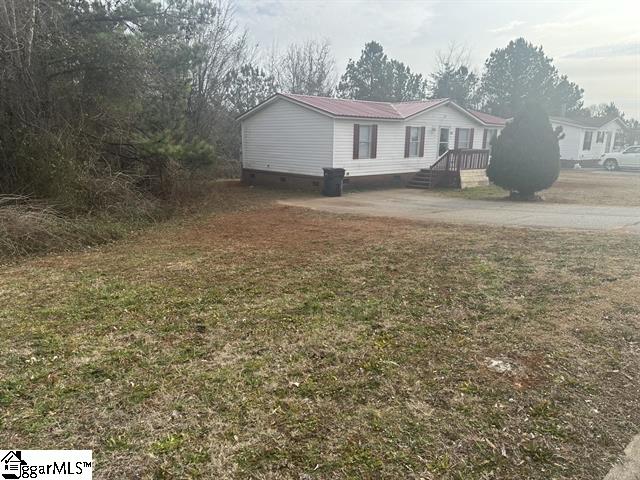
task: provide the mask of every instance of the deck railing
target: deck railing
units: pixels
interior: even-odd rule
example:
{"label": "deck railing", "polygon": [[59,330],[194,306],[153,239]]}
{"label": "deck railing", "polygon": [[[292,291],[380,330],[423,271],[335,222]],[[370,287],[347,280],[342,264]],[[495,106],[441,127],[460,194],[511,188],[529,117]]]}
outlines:
{"label": "deck railing", "polygon": [[481,149],[456,149],[449,150],[439,157],[437,161],[431,166],[431,170],[455,172],[455,171],[475,169],[483,169],[487,167],[489,160],[489,150]]}
{"label": "deck railing", "polygon": [[455,149],[447,151],[439,157],[437,161],[430,167],[431,175],[431,187],[448,186],[460,186],[460,170],[483,169],[487,167],[489,160],[489,150],[480,149],[470,150]]}
{"label": "deck railing", "polygon": [[457,162],[457,170],[484,169],[487,167],[489,160],[489,150],[479,149],[473,150],[452,150],[452,156],[455,164]]}

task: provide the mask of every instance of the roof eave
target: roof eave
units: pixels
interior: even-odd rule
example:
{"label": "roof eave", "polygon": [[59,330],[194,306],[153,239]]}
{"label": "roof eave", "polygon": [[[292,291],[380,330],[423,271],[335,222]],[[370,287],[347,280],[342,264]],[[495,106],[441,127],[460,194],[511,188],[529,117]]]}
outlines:
{"label": "roof eave", "polygon": [[619,116],[612,119],[601,126],[602,127],[609,124],[609,123],[616,122],[620,124],[624,129],[628,129],[629,128],[624,120],[624,119]]}
{"label": "roof eave", "polygon": [[[472,119],[483,126],[500,127],[504,127],[505,123],[493,123],[485,122],[475,115],[470,111],[454,102],[453,100],[447,99],[446,105],[447,103],[453,106],[461,112],[465,114]],[[439,106],[442,104],[438,104],[435,106]]]}
{"label": "roof eave", "polygon": [[256,106],[235,118],[238,121],[242,121],[256,113],[263,108],[272,103],[276,98],[281,98],[297,105],[324,115],[334,119],[353,119],[370,120],[393,121],[404,121],[405,118],[382,117],[378,116],[346,115],[340,115],[334,114],[322,109],[315,107],[304,102],[297,101],[296,99],[279,93],[276,93]]}
{"label": "roof eave", "polygon": [[504,123],[492,123],[483,121],[472,113],[454,102],[448,98],[442,99],[438,102],[430,105],[406,117],[387,117],[373,116],[351,115],[338,115],[322,109],[297,100],[287,95],[276,93],[254,107],[236,117],[236,121],[242,121],[258,112],[279,98],[286,100],[292,103],[334,119],[349,119],[354,120],[358,119],[371,121],[375,120],[395,122],[400,122],[407,121],[421,114],[445,105],[451,105],[483,126],[496,127],[504,127]]}
{"label": "roof eave", "polygon": [[263,108],[274,101],[279,95],[277,92],[253,107],[237,116],[236,116],[235,120],[240,121],[256,113]]}
{"label": "roof eave", "polygon": [[571,126],[579,128],[588,129],[592,129],[596,130],[601,127],[594,127],[581,124],[576,121],[572,121],[572,120],[559,117],[555,117],[551,116],[550,118],[550,122],[556,123],[560,123]]}
{"label": "roof eave", "polygon": [[329,117],[332,118],[339,118],[339,117],[327,111],[322,109],[297,100],[289,96],[280,93],[276,93],[270,97],[246,112],[237,117],[236,116],[236,121],[242,121],[256,113],[263,108],[272,103],[279,98],[283,99],[297,105],[308,109]]}
{"label": "roof eave", "polygon": [[625,128],[626,128],[626,124],[621,117],[616,117],[609,120],[599,125],[586,125],[581,123],[577,120],[567,119],[562,117],[550,116],[550,121],[557,123],[561,123],[579,128],[591,130],[598,130],[613,122],[617,122]]}
{"label": "roof eave", "polygon": [[405,121],[411,119],[416,116],[425,113],[425,112],[441,106],[446,104],[451,101],[450,99],[446,98],[445,98],[440,101],[436,103],[427,106],[421,110],[410,115],[405,117],[403,117],[399,120]]}

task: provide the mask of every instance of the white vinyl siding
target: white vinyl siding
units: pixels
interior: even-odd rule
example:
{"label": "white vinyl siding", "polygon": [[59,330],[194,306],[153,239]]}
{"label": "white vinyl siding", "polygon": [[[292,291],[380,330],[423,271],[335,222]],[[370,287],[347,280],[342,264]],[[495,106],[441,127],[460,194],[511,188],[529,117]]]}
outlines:
{"label": "white vinyl siding", "polygon": [[[335,119],[334,128],[334,167],[345,168],[347,176],[358,176],[415,172],[422,168],[427,168],[437,160],[438,146],[438,138],[441,127],[449,128],[448,143],[448,148],[453,149],[455,128],[474,128],[479,132],[484,127],[467,115],[450,106],[445,105],[423,113],[403,122],[377,120],[378,127],[377,140],[377,159],[353,159],[353,128],[354,120],[342,119]],[[424,157],[404,157],[406,129],[407,125],[415,128],[425,127]],[[482,134],[474,135],[473,148],[482,148]]]}
{"label": "white vinyl siding", "polygon": [[283,99],[278,99],[242,122],[242,162],[243,168],[305,175],[322,176],[322,167],[332,167],[333,122],[331,118]]}
{"label": "white vinyl siding", "polygon": [[551,124],[554,129],[558,125],[562,126],[564,135],[564,138],[559,140],[560,154],[560,158],[566,160],[580,160],[580,154],[579,149],[581,149],[581,143],[584,130],[580,128],[572,126],[559,124]]}

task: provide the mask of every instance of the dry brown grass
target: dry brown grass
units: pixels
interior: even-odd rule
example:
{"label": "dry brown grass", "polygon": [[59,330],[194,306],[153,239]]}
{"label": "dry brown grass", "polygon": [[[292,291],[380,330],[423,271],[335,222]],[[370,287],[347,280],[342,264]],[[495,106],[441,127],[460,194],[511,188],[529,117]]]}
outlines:
{"label": "dry brown grass", "polygon": [[23,256],[27,255],[58,251],[69,251],[118,239],[129,233],[142,224],[147,224],[148,218],[139,218],[135,220],[131,217],[125,218],[104,215],[96,216],[71,216],[62,213],[54,207],[43,202],[35,202],[26,197],[3,195],[0,199],[0,263],[14,261]]}
{"label": "dry brown grass", "polygon": [[[126,237],[157,222],[172,219],[179,222],[182,217],[210,211],[241,208],[241,202],[251,202],[228,193],[239,187],[238,182],[216,181],[206,177],[200,179],[186,178],[177,179],[170,197],[163,201],[143,194],[133,185],[137,179],[131,176],[119,175],[87,178],[84,183],[87,188],[78,194],[82,199],[77,211],[68,205],[53,205],[47,202],[16,195],[0,195],[0,263],[12,262],[26,255],[78,250]],[[231,185],[229,190],[224,185]]]}
{"label": "dry brown grass", "polygon": [[[410,223],[398,220],[327,215],[273,204],[279,193],[228,185],[216,190],[209,208],[225,205],[220,211],[166,222],[133,239],[82,253],[43,257],[0,269],[0,320],[10,335],[0,336],[0,444],[25,448],[92,448],[97,462],[96,478],[427,478],[600,479],[639,428],[640,304],[640,240],[636,237]],[[487,359],[502,359],[514,365],[511,373],[500,374],[488,368]]]}
{"label": "dry brown grass", "polygon": [[597,173],[587,170],[575,170],[567,171],[563,170],[560,177],[553,187],[544,193],[545,200],[558,203],[573,203],[589,205],[635,206],[640,206],[640,173],[629,173],[617,172]]}
{"label": "dry brown grass", "polygon": [[[589,205],[620,206],[640,206],[640,174],[621,172],[597,172],[586,170],[562,170],[559,178],[551,188],[542,192],[541,195],[545,201],[555,203],[565,203]],[[507,192],[496,186],[490,186],[456,190],[446,189],[434,191],[434,194],[479,200],[495,200],[507,198]]]}

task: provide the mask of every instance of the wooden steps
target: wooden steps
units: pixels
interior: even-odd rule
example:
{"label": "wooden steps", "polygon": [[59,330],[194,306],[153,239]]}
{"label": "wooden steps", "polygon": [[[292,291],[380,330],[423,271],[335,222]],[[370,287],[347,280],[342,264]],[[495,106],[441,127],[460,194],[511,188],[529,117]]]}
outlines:
{"label": "wooden steps", "polygon": [[415,188],[428,189],[432,188],[433,172],[429,169],[422,169],[408,182],[407,187],[410,188]]}
{"label": "wooden steps", "polygon": [[483,149],[467,149],[463,150],[456,149],[445,151],[430,168],[422,169],[416,173],[414,177],[408,182],[407,187],[412,188],[429,189],[437,187],[454,188],[460,188],[461,184],[461,176],[460,172],[464,170],[478,170],[487,168],[489,157],[489,150]]}

